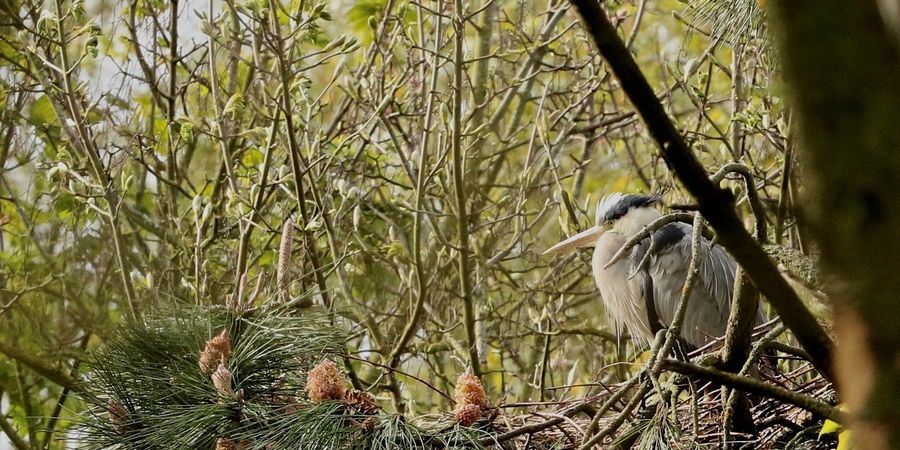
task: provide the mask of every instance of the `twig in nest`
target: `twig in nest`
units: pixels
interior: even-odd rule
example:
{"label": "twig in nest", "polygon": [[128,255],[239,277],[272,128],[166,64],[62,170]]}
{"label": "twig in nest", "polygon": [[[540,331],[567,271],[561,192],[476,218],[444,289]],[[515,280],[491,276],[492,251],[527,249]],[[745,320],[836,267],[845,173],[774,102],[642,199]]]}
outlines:
{"label": "twig in nest", "polygon": [[509,431],[494,437],[483,438],[479,443],[486,446],[498,444],[526,434],[530,435],[556,426],[568,420],[570,417],[582,412],[587,413],[592,413],[594,409],[589,403],[579,403],[579,404],[561,412],[557,416],[543,422],[523,426]]}
{"label": "twig in nest", "polygon": [[772,385],[763,382],[746,376],[742,376],[672,359],[663,359],[660,364],[664,369],[680,373],[690,377],[705,379],[732,388],[789,403],[836,422],[841,423],[842,417],[838,409],[814,398],[786,389]]}

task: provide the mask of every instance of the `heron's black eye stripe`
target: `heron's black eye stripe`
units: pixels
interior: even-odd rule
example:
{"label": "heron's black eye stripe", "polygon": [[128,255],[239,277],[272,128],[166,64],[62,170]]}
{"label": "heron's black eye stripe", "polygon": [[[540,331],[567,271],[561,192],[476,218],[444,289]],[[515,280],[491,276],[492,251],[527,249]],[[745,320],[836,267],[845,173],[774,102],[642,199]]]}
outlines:
{"label": "heron's black eye stripe", "polygon": [[651,195],[646,195],[630,194],[624,196],[615,204],[607,210],[604,214],[601,222],[604,222],[618,219],[625,215],[630,209],[638,207],[648,207],[659,201],[660,197]]}

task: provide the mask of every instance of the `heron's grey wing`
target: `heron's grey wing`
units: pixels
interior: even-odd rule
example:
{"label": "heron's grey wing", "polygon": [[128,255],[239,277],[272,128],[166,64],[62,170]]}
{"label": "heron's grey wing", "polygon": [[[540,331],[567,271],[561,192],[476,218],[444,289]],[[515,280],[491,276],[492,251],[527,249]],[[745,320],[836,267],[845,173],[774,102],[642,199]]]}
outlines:
{"label": "heron's grey wing", "polygon": [[[693,286],[681,332],[682,338],[691,345],[699,347],[711,340],[724,334],[729,314],[735,267],[733,259],[720,246],[714,246],[704,238],[701,244],[701,263],[699,277]],[[672,223],[660,229],[653,236],[657,249],[651,258],[648,270],[653,280],[654,296],[659,317],[666,326],[671,324],[681,296],[691,257],[691,244],[692,226],[681,223]]]}
{"label": "heron's grey wing", "polygon": [[660,319],[656,305],[653,279],[647,268],[640,266],[648,252],[652,251],[650,240],[646,239],[638,243],[632,250],[629,256],[630,266],[630,277],[633,277],[638,288],[639,296],[643,303],[644,310],[646,314],[646,320],[649,327],[650,334],[654,336],[665,326]]}

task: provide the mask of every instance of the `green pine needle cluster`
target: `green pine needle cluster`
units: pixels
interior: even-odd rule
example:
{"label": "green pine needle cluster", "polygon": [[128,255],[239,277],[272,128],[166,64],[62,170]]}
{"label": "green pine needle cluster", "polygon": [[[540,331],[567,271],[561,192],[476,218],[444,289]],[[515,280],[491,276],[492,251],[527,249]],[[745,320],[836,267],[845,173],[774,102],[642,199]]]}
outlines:
{"label": "green pine needle cluster", "polygon": [[[489,439],[489,433],[445,421],[419,427],[401,415],[364,414],[335,399],[314,403],[305,394],[306,375],[314,365],[343,351],[346,336],[321,318],[293,315],[281,307],[238,313],[221,308],[179,305],[125,323],[89,358],[90,367],[82,396],[89,405],[78,426],[78,446],[87,449],[169,450],[184,449],[208,450],[379,449],[484,448],[479,442]],[[232,349],[221,365],[230,373],[230,387],[201,367],[200,356],[209,341],[219,335],[226,329]]]}
{"label": "green pine needle cluster", "polygon": [[759,5],[758,0],[691,0],[685,11],[685,16],[693,27],[706,31],[715,39],[719,39],[731,45],[736,45],[751,39],[758,39],[762,47],[767,47],[767,30],[765,14]]}
{"label": "green pine needle cluster", "polygon": [[[117,448],[140,449],[213,449],[218,438],[254,438],[265,435],[271,421],[282,418],[286,404],[302,401],[305,371],[324,357],[341,352],[345,338],[341,331],[322,325],[322,320],[294,315],[275,309],[236,313],[221,308],[178,305],[123,324],[91,358],[85,398],[92,406],[81,428],[81,446],[91,449]],[[233,348],[227,361],[233,395],[225,395],[215,386],[211,376],[200,368],[199,359],[207,341],[222,332],[226,329]],[[303,413],[325,417],[333,414],[334,405],[318,405]]]}
{"label": "green pine needle cluster", "polygon": [[685,440],[680,424],[671,414],[671,410],[659,404],[656,410],[650,417],[638,418],[627,431],[618,436],[614,441],[610,448],[634,448],[639,450],[686,449],[693,449],[698,447],[689,440]]}

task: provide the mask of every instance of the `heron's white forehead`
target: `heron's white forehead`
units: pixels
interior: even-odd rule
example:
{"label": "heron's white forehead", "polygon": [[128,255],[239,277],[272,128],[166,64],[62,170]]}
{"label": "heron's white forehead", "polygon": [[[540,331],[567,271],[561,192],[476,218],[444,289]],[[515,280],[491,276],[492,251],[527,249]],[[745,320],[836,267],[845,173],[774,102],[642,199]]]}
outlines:
{"label": "heron's white forehead", "polygon": [[595,223],[599,224],[611,209],[620,203],[625,196],[625,194],[617,192],[608,195],[600,199],[598,202],[595,214]]}
{"label": "heron's white forehead", "polygon": [[652,207],[660,200],[659,196],[653,195],[631,194],[613,193],[601,199],[598,203],[595,220],[598,224],[606,220],[617,220],[625,216],[632,210],[646,208],[656,210]]}

